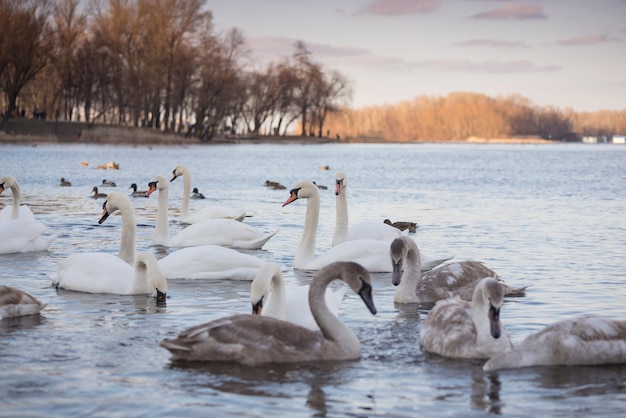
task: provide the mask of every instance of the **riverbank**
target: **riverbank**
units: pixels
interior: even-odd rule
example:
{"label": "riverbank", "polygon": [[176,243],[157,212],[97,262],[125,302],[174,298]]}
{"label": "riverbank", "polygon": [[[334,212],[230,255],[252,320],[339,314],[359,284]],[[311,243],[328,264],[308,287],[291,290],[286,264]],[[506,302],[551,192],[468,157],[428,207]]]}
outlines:
{"label": "riverbank", "polygon": [[[8,128],[6,132],[0,131],[0,143],[90,143],[113,144],[161,145],[222,144],[259,143],[319,144],[326,143],[362,143],[366,142],[395,143],[399,141],[386,141],[382,140],[374,141],[370,138],[351,138],[345,139],[306,137],[296,135],[278,136],[267,136],[261,135],[252,137],[243,135],[235,135],[215,137],[209,141],[202,141],[196,138],[188,138],[183,135],[168,133],[147,129],[102,125],[98,125],[88,129],[87,123],[60,121],[48,121],[33,119],[13,119],[8,121]],[[537,137],[509,138],[485,138],[471,137],[464,141],[451,141],[449,142],[527,144],[547,144],[555,142]],[[418,141],[422,142],[440,142],[438,141]],[[405,141],[401,143],[410,143]]]}

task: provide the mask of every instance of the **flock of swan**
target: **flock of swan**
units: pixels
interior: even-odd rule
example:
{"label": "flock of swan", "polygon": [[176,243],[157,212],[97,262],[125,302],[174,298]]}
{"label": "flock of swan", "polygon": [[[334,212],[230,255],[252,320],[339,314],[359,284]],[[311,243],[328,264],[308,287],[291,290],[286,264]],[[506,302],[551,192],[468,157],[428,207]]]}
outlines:
{"label": "flock of swan", "polygon": [[[513,288],[480,261],[448,262],[453,256],[433,257],[420,250],[415,240],[388,222],[349,224],[347,200],[347,176],[340,172],[335,175],[336,224],[331,247],[321,255],[315,254],[320,208],[319,186],[309,181],[299,182],[291,189],[283,207],[302,199],[307,201],[302,233],[293,258],[293,269],[315,271],[309,286],[299,286],[284,282],[283,267],[237,249],[259,249],[279,231],[263,232],[245,223],[245,211],[217,206],[207,206],[194,212],[190,212],[191,176],[187,166],[179,165],[173,170],[171,179],[158,175],[149,180],[147,191],[138,191],[135,183],[130,195],[114,191],[106,195],[98,223],[104,223],[115,211],[121,214],[122,226],[119,253],[92,252],[72,254],[60,262],[58,270],[50,275],[53,286],[80,292],[127,295],[138,294],[154,295],[158,306],[166,304],[168,279],[214,279],[250,281],[251,314],[232,315],[189,328],[174,338],[161,341],[160,346],[170,351],[173,361],[230,361],[252,366],[269,363],[359,359],[361,352],[359,339],[339,318],[340,307],[348,287],[357,294],[371,313],[376,314],[370,273],[391,273],[395,304],[435,303],[418,330],[421,350],[452,358],[484,359],[484,371],[533,366],[568,365],[588,365],[626,363],[626,321],[588,316],[583,316],[559,321],[528,337],[516,348],[499,317],[505,297],[525,295],[526,287]],[[0,254],[46,251],[55,238],[21,201],[20,186],[13,176],[0,177],[0,194],[10,188],[13,201],[0,212]],[[158,260],[152,252],[136,253],[136,216],[129,196],[150,196],[156,192],[158,196],[157,218],[153,238],[153,245],[175,248],[170,254]],[[0,285],[0,318],[38,314],[46,305],[19,289]],[[169,233],[168,204],[169,183],[182,176],[184,191],[180,221],[188,226],[174,236]],[[329,286],[336,279],[347,285],[333,291]]]}

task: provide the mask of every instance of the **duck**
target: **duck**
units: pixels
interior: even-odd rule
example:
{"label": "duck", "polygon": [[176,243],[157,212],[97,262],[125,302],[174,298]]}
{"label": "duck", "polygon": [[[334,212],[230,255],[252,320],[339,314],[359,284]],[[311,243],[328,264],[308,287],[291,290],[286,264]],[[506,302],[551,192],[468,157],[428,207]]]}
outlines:
{"label": "duck", "polygon": [[153,237],[153,244],[170,247],[188,247],[204,245],[217,245],[240,249],[259,249],[279,231],[275,230],[267,234],[252,226],[233,219],[220,218],[208,219],[188,226],[174,236],[170,236],[168,221],[168,182],[165,177],[160,175],[154,177],[148,185],[146,196],[150,196],[154,191],[158,190],[158,197],[157,220]]}
{"label": "duck", "polygon": [[130,195],[133,197],[145,197],[146,191],[138,190],[138,187],[136,183],[132,183],[128,188],[133,190]]}
{"label": "duck", "polygon": [[275,190],[285,190],[286,188],[285,186],[279,183],[274,181],[266,180],[265,182],[265,186],[271,188]]}
{"label": "duck", "polygon": [[335,229],[332,241],[332,246],[348,241],[360,239],[373,239],[385,241],[389,243],[394,239],[402,235],[401,231],[395,227],[377,222],[362,222],[349,227],[349,220],[347,198],[347,188],[348,184],[347,175],[343,172],[339,172],[335,173],[336,219]]}
{"label": "duck", "polygon": [[427,303],[451,297],[458,296],[464,300],[471,300],[476,286],[484,277],[493,277],[500,281],[504,289],[505,296],[524,296],[527,287],[515,288],[508,285],[491,269],[485,266],[483,262],[468,260],[447,264],[423,273],[417,267],[421,265],[420,258],[420,251],[416,242],[411,237],[403,236],[394,240],[391,244],[389,252],[393,269],[392,276],[392,282],[396,289],[394,293],[394,303]]}
{"label": "duck", "polygon": [[221,218],[232,219],[240,221],[244,219],[247,214],[243,211],[220,206],[207,206],[192,213],[189,212],[189,205],[191,186],[191,177],[190,170],[184,165],[178,165],[172,172],[171,182],[183,175],[183,199],[181,211],[181,222],[185,224],[194,224],[209,219]]}
{"label": "duck", "polygon": [[65,187],[70,187],[72,183],[66,180],[62,177],[60,180],[60,186]]}
{"label": "duck", "polygon": [[422,350],[428,352],[451,358],[482,359],[487,359],[499,353],[513,348],[513,344],[507,331],[500,321],[500,309],[502,305],[504,296],[504,287],[496,278],[488,277],[482,279],[475,287],[471,302],[466,301],[457,296],[437,301],[426,317],[421,326],[419,338]]}
{"label": "duck", "polygon": [[258,366],[271,363],[295,363],[329,361],[354,360],[361,357],[361,347],[359,339],[339,318],[331,314],[325,300],[325,292],[328,285],[336,279],[343,280],[353,291],[359,295],[371,313],[375,316],[376,310],[372,296],[371,278],[369,272],[357,263],[347,262],[337,262],[329,265],[317,272],[311,281],[309,291],[309,301],[312,313],[321,331],[314,331],[293,323],[263,315],[239,314],[225,317],[192,327],[180,333],[177,338],[161,340],[160,345],[171,353],[172,361],[219,362],[234,362],[246,366]]}
{"label": "duck", "polygon": [[205,196],[201,193],[199,192],[198,188],[193,188],[191,197],[189,198],[194,199],[205,199]]}
{"label": "duck", "polygon": [[508,351],[498,353],[491,357],[483,366],[483,370],[488,372],[496,370],[538,366],[585,366],[626,363],[626,320],[611,319],[592,315],[582,315],[572,318],[564,319],[547,326],[539,331],[526,337],[519,346]]}
{"label": "duck", "polygon": [[105,179],[103,179],[101,184],[99,185],[102,187],[116,187],[116,183],[112,181]]}
{"label": "duck", "polygon": [[[310,181],[304,181],[296,184],[290,192],[289,198],[283,203],[283,207],[299,199],[307,199],[306,212],[303,231],[294,256],[293,265],[296,270],[318,270],[334,261],[353,261],[363,265],[369,272],[392,272],[392,267],[389,261],[389,242],[375,239],[362,239],[346,241],[332,247],[319,257],[315,258],[317,230],[319,222],[320,202],[319,189]],[[422,269],[429,270],[447,260],[448,258],[435,259],[424,256],[422,260]]]}
{"label": "duck", "polygon": [[415,233],[417,229],[417,223],[408,221],[399,221],[393,222],[388,219],[384,219],[383,223],[390,225],[400,230],[401,231],[408,230],[409,233]]}
{"label": "duck", "polygon": [[48,234],[48,228],[42,223],[37,220],[31,210],[27,205],[21,205],[21,190],[18,182],[16,178],[12,176],[5,176],[0,179],[0,195],[6,190],[10,188],[12,195],[12,204],[5,207],[0,211],[0,254],[4,254],[47,251],[58,234]]}
{"label": "duck", "polygon": [[107,198],[107,194],[105,193],[100,193],[98,189],[98,187],[94,186],[92,190],[93,195],[92,196],[93,199],[96,199]]}
{"label": "duck", "polygon": [[[253,314],[264,315],[291,322],[312,330],[320,330],[311,313],[308,299],[309,285],[300,286],[293,284],[285,284],[281,268],[277,263],[267,262],[258,272],[251,284],[250,291],[250,296]],[[347,288],[343,286],[334,291],[327,287],[325,294],[325,301],[331,313],[337,317]]]}
{"label": "duck", "polygon": [[6,285],[0,285],[0,319],[33,315],[39,314],[41,310],[45,308],[46,304],[42,303],[38,299],[23,291]]}

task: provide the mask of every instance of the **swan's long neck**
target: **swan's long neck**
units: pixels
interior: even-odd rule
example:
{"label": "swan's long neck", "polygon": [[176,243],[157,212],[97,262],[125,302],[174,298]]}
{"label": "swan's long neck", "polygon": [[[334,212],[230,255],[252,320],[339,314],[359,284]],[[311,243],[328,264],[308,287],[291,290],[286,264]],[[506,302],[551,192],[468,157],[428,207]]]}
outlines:
{"label": "swan's long neck", "polygon": [[[326,304],[325,298],[325,294],[328,284],[340,276],[327,269],[320,271],[315,279],[311,281],[309,292],[309,301],[311,312],[321,331],[326,339],[333,341],[338,345],[345,349],[354,350],[360,350],[360,342],[353,332],[334,315],[330,311]],[[321,273],[323,271],[329,274]]]}
{"label": "swan's long neck", "polygon": [[183,172],[183,196],[181,213],[181,217],[184,218],[188,216],[189,210],[189,204],[191,188],[191,176],[188,170],[186,168]]}
{"label": "swan's long neck", "polygon": [[282,273],[278,267],[274,272],[271,278],[271,294],[270,298],[271,304],[268,305],[264,311],[266,315],[282,319],[287,319],[286,308],[286,300],[285,287]]}
{"label": "swan's long neck", "polygon": [[317,230],[319,221],[320,205],[320,200],[319,195],[314,194],[307,198],[307,204],[303,231],[302,236],[294,257],[294,268],[299,269],[304,269],[307,264],[314,259],[315,255]]}
{"label": "swan's long neck", "polygon": [[21,193],[19,185],[16,181],[11,187],[12,195],[12,200],[11,219],[18,219],[19,215],[21,200]]}
{"label": "swan's long neck", "polygon": [[122,218],[122,230],[120,247],[119,252],[119,258],[128,263],[134,266],[135,260],[136,227],[135,213],[132,206],[129,202],[121,205],[120,210]]}
{"label": "swan's long neck", "polygon": [[156,245],[168,245],[170,238],[168,219],[168,207],[169,189],[166,187],[158,190],[158,196],[157,217],[153,239],[153,243]]}
{"label": "swan's long neck", "polygon": [[156,258],[151,254],[140,254],[137,258],[135,265],[135,273],[132,288],[132,294],[154,294],[156,288],[163,292],[167,291],[165,283],[162,283],[162,279]]}
{"label": "swan's long neck", "polygon": [[482,284],[480,282],[473,294],[471,304],[471,315],[477,334],[477,344],[484,340],[492,340],[490,329],[490,323],[488,315],[490,304],[489,300],[485,297]]}
{"label": "swan's long neck", "polygon": [[340,192],[340,193],[336,195],[336,222],[335,229],[332,242],[332,246],[339,244],[347,240],[348,235],[349,221],[348,208],[347,203],[346,190],[344,186]]}
{"label": "swan's long neck", "polygon": [[394,294],[394,301],[400,303],[415,303],[419,301],[416,293],[421,277],[421,260],[419,250],[415,248],[409,247],[403,259],[404,270],[402,274],[400,283],[397,287]]}

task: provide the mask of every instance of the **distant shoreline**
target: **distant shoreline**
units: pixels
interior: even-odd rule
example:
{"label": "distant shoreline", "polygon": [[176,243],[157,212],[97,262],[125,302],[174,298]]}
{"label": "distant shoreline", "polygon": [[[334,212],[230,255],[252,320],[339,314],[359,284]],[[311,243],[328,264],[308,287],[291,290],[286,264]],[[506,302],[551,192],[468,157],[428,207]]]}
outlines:
{"label": "distant shoreline", "polygon": [[205,142],[194,138],[187,138],[181,135],[149,130],[134,128],[99,125],[91,129],[86,129],[88,124],[78,122],[46,121],[31,119],[17,119],[9,121],[9,134],[0,130],[0,143],[11,144],[55,144],[82,144],[157,145],[201,145],[224,144],[303,144],[350,143],[387,143],[391,144],[458,143],[493,144],[552,144],[558,142],[535,137],[511,138],[485,138],[471,137],[464,141],[389,141],[373,138],[334,138],[292,135],[282,136],[270,136],[262,135],[251,137],[245,135],[219,136]]}

